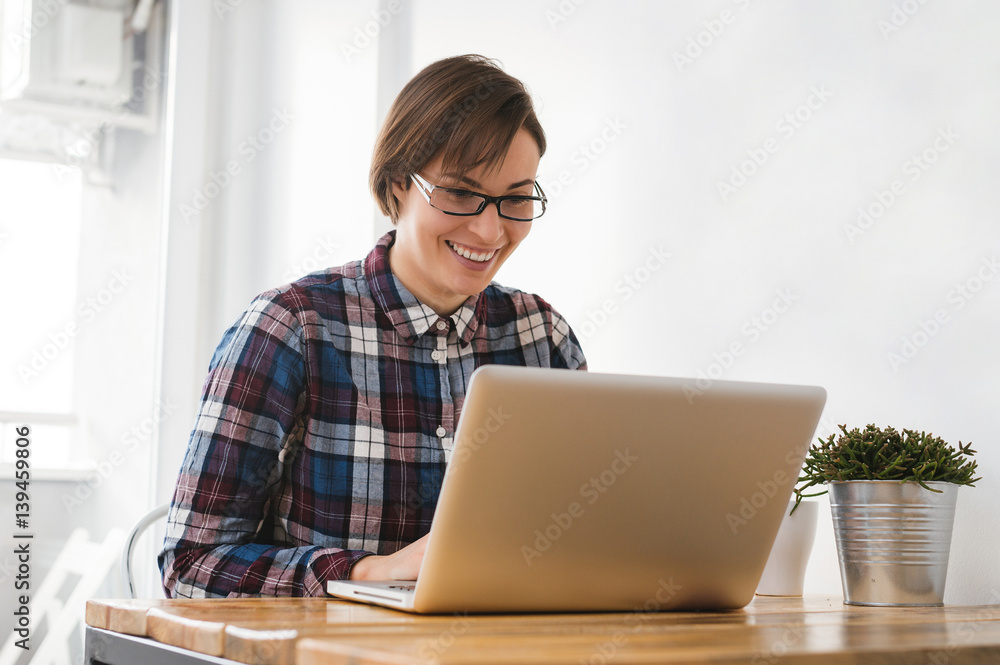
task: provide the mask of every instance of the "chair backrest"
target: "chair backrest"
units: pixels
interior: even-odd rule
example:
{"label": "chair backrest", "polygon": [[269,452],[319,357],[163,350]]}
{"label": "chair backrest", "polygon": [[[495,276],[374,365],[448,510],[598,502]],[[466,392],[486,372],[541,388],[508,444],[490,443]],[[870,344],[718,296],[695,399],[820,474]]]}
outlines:
{"label": "chair backrest", "polygon": [[[30,630],[32,636],[42,634],[40,643],[32,640],[30,661],[34,665],[69,665],[74,661],[72,651],[73,635],[84,621],[84,608],[87,600],[93,597],[112,570],[124,536],[122,529],[110,529],[103,542],[91,541],[89,533],[85,529],[77,528],[70,535],[40,585],[36,587],[34,578],[30,602]],[[23,649],[16,646],[17,633],[12,631],[0,650],[0,665],[14,665],[22,660]],[[66,596],[67,582],[72,583]],[[45,625],[44,633],[39,629]]]}
{"label": "chair backrest", "polygon": [[165,518],[169,510],[169,504],[164,504],[155,508],[139,519],[127,536],[122,549],[120,566],[121,584],[126,595],[130,598],[137,598],[140,590],[137,585],[135,573],[136,569],[133,562],[133,556],[142,535],[160,520]]}

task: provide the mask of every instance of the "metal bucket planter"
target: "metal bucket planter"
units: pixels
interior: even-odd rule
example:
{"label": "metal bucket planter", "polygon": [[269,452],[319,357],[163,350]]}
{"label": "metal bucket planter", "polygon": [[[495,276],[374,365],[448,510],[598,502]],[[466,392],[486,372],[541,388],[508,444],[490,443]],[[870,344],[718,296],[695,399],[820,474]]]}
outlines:
{"label": "metal bucket planter", "polygon": [[829,482],[830,499],[846,604],[889,606],[941,606],[943,602],[958,485],[944,482],[928,482],[928,486],[939,489],[941,493],[931,492],[914,482],[864,481]]}

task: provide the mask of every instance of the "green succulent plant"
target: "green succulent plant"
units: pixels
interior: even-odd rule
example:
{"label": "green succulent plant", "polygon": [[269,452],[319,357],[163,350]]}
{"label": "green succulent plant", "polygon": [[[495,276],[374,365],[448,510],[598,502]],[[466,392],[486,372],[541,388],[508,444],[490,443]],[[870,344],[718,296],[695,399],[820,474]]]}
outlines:
{"label": "green succulent plant", "polygon": [[916,482],[930,491],[940,492],[925,483],[937,481],[972,486],[982,478],[974,477],[978,463],[970,457],[975,454],[971,442],[964,445],[960,442],[957,449],[931,434],[907,429],[897,432],[893,427],[879,428],[870,423],[863,431],[856,428],[849,431],[845,425],[839,425],[842,434],[831,434],[827,439],[819,438],[819,444],[813,444],[808,453],[795,489],[796,501],[792,513],[803,498],[826,494],[826,490],[805,494],[807,488],[835,481],[866,480],[893,480],[901,482]]}

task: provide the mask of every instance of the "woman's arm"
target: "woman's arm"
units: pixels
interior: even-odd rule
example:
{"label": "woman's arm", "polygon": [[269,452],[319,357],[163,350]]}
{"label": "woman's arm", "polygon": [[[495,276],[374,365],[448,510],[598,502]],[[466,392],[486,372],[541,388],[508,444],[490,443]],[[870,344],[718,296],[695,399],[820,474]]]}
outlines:
{"label": "woman's arm", "polygon": [[587,370],[587,362],[582,348],[578,339],[566,320],[546,302],[542,301],[548,308],[548,312],[551,319],[551,332],[553,366],[570,369]]}
{"label": "woman's arm", "polygon": [[416,580],[425,552],[429,533],[390,555],[382,556],[368,556],[358,560],[351,570],[349,578],[353,580]]}
{"label": "woman's arm", "polygon": [[282,478],[286,460],[293,459],[301,442],[301,420],[307,386],[301,327],[295,315],[280,305],[262,296],[252,304],[240,321],[227,331],[211,362],[196,421],[180,473],[168,519],[165,542],[159,560],[165,590],[172,597],[284,595],[321,595],[328,579],[347,578],[354,563],[371,553],[306,545],[293,548],[274,544],[271,500]]}

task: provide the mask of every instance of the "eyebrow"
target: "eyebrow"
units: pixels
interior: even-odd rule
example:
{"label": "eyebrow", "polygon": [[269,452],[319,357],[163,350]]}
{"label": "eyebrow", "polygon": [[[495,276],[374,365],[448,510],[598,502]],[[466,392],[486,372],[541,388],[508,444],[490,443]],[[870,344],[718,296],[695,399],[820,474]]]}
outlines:
{"label": "eyebrow", "polygon": [[[512,184],[507,188],[507,192],[526,185],[533,185],[535,181],[532,179],[524,179],[526,180],[519,181]],[[459,180],[468,184],[478,189],[482,189],[483,186],[478,182],[463,175]]]}

